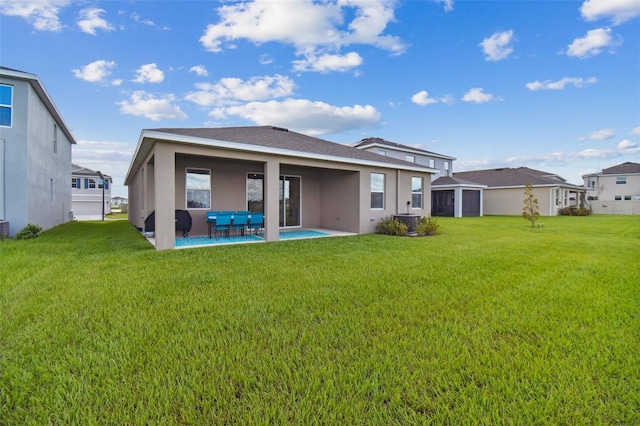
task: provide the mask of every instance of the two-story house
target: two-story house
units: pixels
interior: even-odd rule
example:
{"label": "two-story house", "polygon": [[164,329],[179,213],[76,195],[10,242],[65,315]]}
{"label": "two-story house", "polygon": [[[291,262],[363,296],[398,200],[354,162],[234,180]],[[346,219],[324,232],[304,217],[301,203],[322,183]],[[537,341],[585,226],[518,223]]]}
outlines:
{"label": "two-story house", "polygon": [[587,189],[587,203],[595,214],[640,214],[640,163],[626,162],[604,169],[600,172],[583,175],[584,185]]}
{"label": "two-story house", "polygon": [[70,186],[72,145],[76,142],[70,130],[37,75],[0,66],[0,234],[13,236],[28,224],[34,224],[46,229],[72,220],[72,199]]}
{"label": "two-story house", "polygon": [[453,178],[453,163],[456,158],[410,146],[388,141],[380,138],[370,137],[353,144],[354,147],[390,157],[422,165],[437,170],[432,176],[431,190],[429,195],[431,202],[431,216],[453,216],[457,217],[468,216],[482,216],[482,191],[484,185]]}
{"label": "two-story house", "polygon": [[111,213],[111,186],[112,180],[111,176],[74,164],[73,163],[72,168],[71,182],[73,214],[76,219],[80,219],[84,217],[88,219],[94,219],[98,216]]}

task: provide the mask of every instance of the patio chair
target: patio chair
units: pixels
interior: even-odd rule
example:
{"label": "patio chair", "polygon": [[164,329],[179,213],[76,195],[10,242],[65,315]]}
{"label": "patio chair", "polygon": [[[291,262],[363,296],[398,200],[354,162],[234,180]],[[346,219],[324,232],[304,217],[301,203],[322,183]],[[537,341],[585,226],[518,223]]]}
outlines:
{"label": "patio chair", "polygon": [[235,235],[235,231],[239,230],[241,231],[241,235],[244,236],[245,234],[245,229],[248,224],[249,213],[235,213],[232,225],[232,229],[234,230]]}
{"label": "patio chair", "polygon": [[264,227],[264,213],[260,212],[255,212],[257,213],[252,213],[248,227],[249,231],[250,231],[254,230],[256,235],[257,235],[258,231],[263,229]]}
{"label": "patio chair", "polygon": [[220,231],[224,231],[226,236],[229,237],[229,232],[231,225],[231,215],[229,214],[219,213],[216,218],[214,229],[214,233],[217,240]]}

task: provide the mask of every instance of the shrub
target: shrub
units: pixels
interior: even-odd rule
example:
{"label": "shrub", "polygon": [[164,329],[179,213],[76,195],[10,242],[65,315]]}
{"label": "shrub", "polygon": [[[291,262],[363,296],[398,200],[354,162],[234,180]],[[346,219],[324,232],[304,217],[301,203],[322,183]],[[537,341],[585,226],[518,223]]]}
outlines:
{"label": "shrub", "polygon": [[419,223],[416,227],[416,232],[418,236],[431,236],[436,234],[439,227],[436,219],[431,217],[422,217]]}
{"label": "shrub", "polygon": [[40,226],[29,223],[21,230],[17,233],[15,238],[18,240],[30,239],[38,237],[39,233],[43,230]]}
{"label": "shrub", "polygon": [[591,210],[587,208],[576,208],[567,207],[563,208],[560,208],[558,211],[559,215],[568,216],[588,216],[591,214]]}
{"label": "shrub", "polygon": [[408,226],[404,223],[390,216],[381,220],[376,227],[376,232],[382,234],[392,235],[403,236],[407,235],[408,231]]}

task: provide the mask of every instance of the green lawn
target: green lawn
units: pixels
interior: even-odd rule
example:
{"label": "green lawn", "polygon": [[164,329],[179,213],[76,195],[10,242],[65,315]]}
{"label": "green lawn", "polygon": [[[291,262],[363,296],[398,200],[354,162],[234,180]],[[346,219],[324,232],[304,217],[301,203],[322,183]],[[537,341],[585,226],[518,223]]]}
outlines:
{"label": "green lawn", "polygon": [[416,238],[367,235],[155,252],[127,221],[73,222],[46,232],[33,241],[0,240],[0,424],[386,424],[640,424],[640,217],[593,216],[541,218],[543,228],[532,228],[520,217],[440,219],[440,233],[434,237]]}

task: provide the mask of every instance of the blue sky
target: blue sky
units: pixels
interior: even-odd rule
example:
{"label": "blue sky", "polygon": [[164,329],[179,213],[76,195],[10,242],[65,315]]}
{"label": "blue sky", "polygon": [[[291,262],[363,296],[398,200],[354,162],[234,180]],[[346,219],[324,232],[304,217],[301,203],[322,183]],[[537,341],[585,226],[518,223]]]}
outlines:
{"label": "blue sky", "polygon": [[581,175],[627,161],[640,162],[640,0],[518,1],[425,0],[421,1],[345,0],[315,2],[302,0],[209,1],[1,1],[0,6],[0,65],[38,74],[79,143],[73,150],[73,162],[114,176],[114,195],[127,195],[122,183],[142,129],[165,127],[237,126],[273,124],[340,143],[350,144],[366,137],[377,137],[455,157],[454,172],[484,168],[525,166],[558,174],[573,183],[582,184]]}

